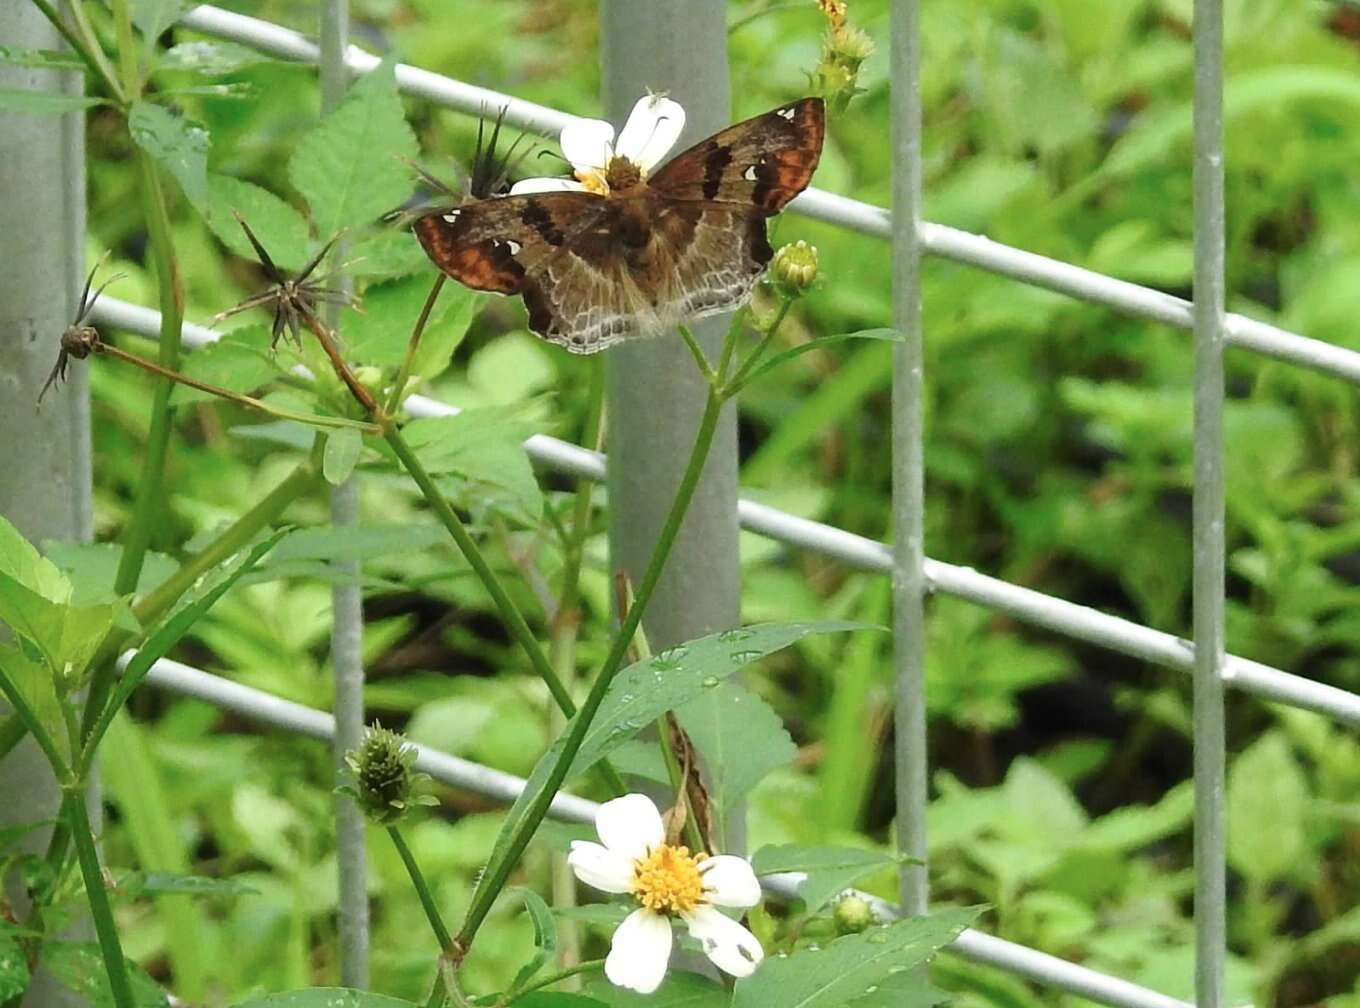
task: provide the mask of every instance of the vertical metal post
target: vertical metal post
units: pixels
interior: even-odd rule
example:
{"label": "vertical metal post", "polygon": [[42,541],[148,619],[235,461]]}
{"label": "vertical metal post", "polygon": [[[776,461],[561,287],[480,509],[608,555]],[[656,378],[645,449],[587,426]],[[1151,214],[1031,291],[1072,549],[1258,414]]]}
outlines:
{"label": "vertical metal post", "polygon": [[[358,562],[338,564],[343,578],[332,587],[332,657],[336,730],[332,749],[337,770],[343,770],[344,753],[360,744],[364,722],[362,638],[363,611]],[[351,799],[337,794],[335,802],[338,879],[338,921],[341,984],[353,988],[367,988],[369,981],[368,940],[369,927],[364,818]],[[341,103],[350,81],[343,57],[348,46],[349,0],[326,0],[321,13],[321,54],[320,75],[323,115]],[[336,528],[358,525],[359,491],[356,475],[331,491],[331,523]],[[338,249],[332,254],[338,258],[344,254]]]}
{"label": "vertical metal post", "polygon": [[[77,111],[57,119],[0,113],[0,262],[0,432],[0,513],[31,541],[88,539],[92,532],[89,399],[84,367],[71,368],[66,384],[50,391],[40,411],[35,405],[38,394],[56,358],[61,334],[74,317],[84,278],[84,114]],[[61,797],[47,763],[29,739],[0,761],[0,827],[53,818]],[[0,39],[19,48],[63,48],[60,37],[34,5],[20,3],[0,5]],[[0,64],[0,87],[80,93],[84,84],[80,75]],[[41,974],[24,995],[25,1008],[49,1008],[76,1003],[74,997]],[[48,843],[46,830],[31,832],[23,843],[37,853]]]}
{"label": "vertical metal post", "polygon": [[[626,570],[636,583],[645,568],[690,451],[707,390],[680,337],[674,334],[608,351],[608,416],[610,539],[612,566]],[[604,101],[607,116],[618,126],[646,90],[666,91],[686,109],[687,126],[673,154],[727,124],[730,106],[727,67],[726,5],[720,0],[697,0],[684,4],[639,3],[634,0],[604,0],[601,6]],[[739,618],[740,588],[738,548],[736,415],[730,405],[722,417],[705,472],[643,624],[652,647],[664,647],[736,624]],[[715,359],[728,321],[724,318],[701,321],[694,329],[701,345]]]}
{"label": "vertical metal post", "polygon": [[925,820],[928,763],[924,690],[924,510],[923,343],[921,299],[921,132],[919,0],[895,0],[892,9],[891,39],[893,192],[892,197],[894,320],[906,340],[894,347],[892,398],[892,445],[894,552],[894,636],[896,681],[895,746],[898,849],[921,863],[903,866],[900,897],[904,914],[924,913],[928,899]]}
{"label": "vertical metal post", "polygon": [[1194,317],[1195,373],[1194,384],[1193,625],[1195,652],[1193,700],[1195,827],[1194,848],[1196,952],[1196,1000],[1200,1008],[1218,1008],[1222,1005],[1225,946],[1225,836],[1224,791],[1225,743],[1223,683],[1225,563],[1223,449],[1225,251],[1224,178],[1222,132],[1223,54],[1222,0],[1196,0],[1194,8]]}

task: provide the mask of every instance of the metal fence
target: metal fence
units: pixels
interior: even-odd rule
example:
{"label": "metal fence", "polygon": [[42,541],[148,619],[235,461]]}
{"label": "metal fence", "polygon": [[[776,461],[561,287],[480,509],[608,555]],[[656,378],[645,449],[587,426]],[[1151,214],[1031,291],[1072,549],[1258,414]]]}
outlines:
{"label": "metal fence", "polygon": [[[1225,311],[1222,125],[1222,0],[1196,0],[1194,18],[1194,154],[1195,230],[1194,303],[920,219],[921,173],[918,0],[894,0],[891,44],[894,181],[894,212],[814,189],[794,201],[792,211],[892,242],[895,324],[908,338],[895,351],[893,374],[894,547],[743,499],[736,507],[741,526],[790,546],[818,552],[857,569],[892,575],[894,580],[897,690],[898,832],[905,851],[924,862],[927,762],[923,692],[923,598],[934,591],[954,595],[1072,638],[1192,674],[1194,688],[1196,1002],[1202,1008],[1222,1006],[1225,947],[1224,727],[1222,690],[1229,686],[1266,699],[1322,713],[1360,727],[1360,696],[1224,652],[1223,352],[1229,345],[1360,382],[1360,354]],[[1194,499],[1194,641],[1188,640],[923,555],[923,461],[920,261],[934,255],[1192,332],[1195,352]],[[969,929],[950,948],[965,957],[1104,1004],[1134,1008],[1168,1008],[1185,1002],[1029,948]],[[155,686],[201,699],[263,723],[322,739],[337,731],[333,717],[166,659],[151,671]],[[554,135],[571,118],[563,113],[406,65],[397,66],[397,83],[406,93],[473,115],[504,106],[507,121],[529,131]],[[292,30],[202,5],[184,15],[182,25],[290,60],[322,63],[322,48]],[[442,753],[421,749],[420,766],[446,783],[509,802],[520,792],[522,779]],[[541,467],[598,481],[606,476],[606,459],[597,453],[541,434],[525,442],[529,454]],[[344,3],[328,0],[324,72],[367,72],[379,63],[375,56],[342,44]],[[155,336],[160,318],[151,310],[104,298],[94,312],[99,323]],[[900,912],[917,913],[928,903],[927,872],[922,865],[904,872]],[[552,806],[554,816],[587,821],[593,804],[563,793]],[[408,404],[415,416],[449,414],[457,407],[416,396]],[[185,345],[202,345],[216,338],[209,330],[186,324]],[[768,888],[788,895],[798,880],[775,877]],[[343,890],[360,900],[363,885]],[[361,712],[349,710],[350,731]]]}

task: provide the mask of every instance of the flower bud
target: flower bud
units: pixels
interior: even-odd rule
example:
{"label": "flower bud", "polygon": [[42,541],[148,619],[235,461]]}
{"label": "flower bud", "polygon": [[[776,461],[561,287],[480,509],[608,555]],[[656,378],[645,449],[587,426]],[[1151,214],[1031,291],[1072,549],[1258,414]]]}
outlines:
{"label": "flower bud", "polygon": [[847,25],[842,25],[831,32],[826,43],[826,54],[853,70],[857,70],[860,64],[874,52],[875,44],[870,36],[860,29]]}
{"label": "flower bud", "polygon": [[872,906],[863,898],[853,893],[847,893],[838,900],[833,911],[833,919],[838,933],[842,935],[861,933],[877,922]]}
{"label": "flower bud", "polygon": [[416,786],[428,780],[428,775],[414,771],[413,767],[417,754],[415,748],[399,733],[388,730],[376,723],[366,729],[359,747],[346,753],[345,760],[353,778],[353,787],[341,789],[356,799],[368,817],[378,823],[389,824],[396,822],[414,806],[436,803],[434,797],[415,793]]}
{"label": "flower bud", "polygon": [[782,246],[774,255],[771,270],[775,286],[785,297],[798,297],[818,279],[819,261],[817,249],[801,239],[794,243]]}

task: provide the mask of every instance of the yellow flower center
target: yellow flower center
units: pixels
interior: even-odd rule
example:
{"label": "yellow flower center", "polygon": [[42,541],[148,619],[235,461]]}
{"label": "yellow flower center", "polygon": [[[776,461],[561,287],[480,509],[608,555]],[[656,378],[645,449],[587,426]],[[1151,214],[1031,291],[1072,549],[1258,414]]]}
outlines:
{"label": "yellow flower center", "polygon": [[583,184],[587,191],[600,195],[608,195],[611,191],[630,189],[643,181],[644,174],[640,166],[627,158],[615,155],[604,168],[586,168],[575,171],[576,179]]}
{"label": "yellow flower center", "polygon": [[644,908],[659,913],[679,913],[692,911],[703,902],[704,884],[698,865],[708,857],[703,853],[691,855],[686,846],[673,847],[663,844],[635,863],[632,892]]}

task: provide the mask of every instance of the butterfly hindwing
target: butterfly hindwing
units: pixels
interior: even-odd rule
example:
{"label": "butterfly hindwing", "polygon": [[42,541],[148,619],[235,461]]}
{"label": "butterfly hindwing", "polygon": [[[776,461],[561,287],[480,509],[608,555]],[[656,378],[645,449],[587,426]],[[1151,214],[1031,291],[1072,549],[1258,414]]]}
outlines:
{"label": "butterfly hindwing", "polygon": [[821,98],[805,98],[732,126],[699,143],[672,159],[647,182],[652,190],[671,199],[731,203],[755,207],[767,214],[775,214],[808,185],[819,161],[825,131],[824,104]]}

